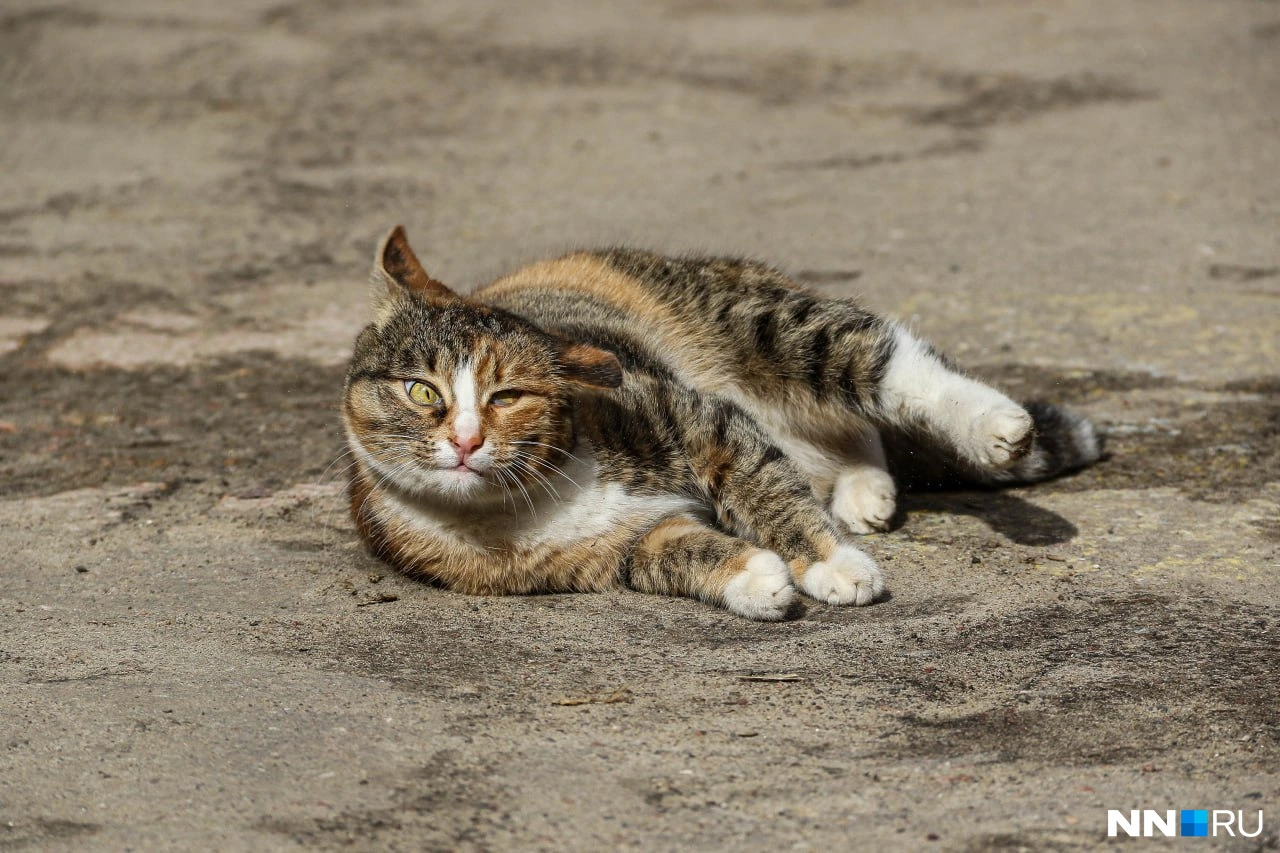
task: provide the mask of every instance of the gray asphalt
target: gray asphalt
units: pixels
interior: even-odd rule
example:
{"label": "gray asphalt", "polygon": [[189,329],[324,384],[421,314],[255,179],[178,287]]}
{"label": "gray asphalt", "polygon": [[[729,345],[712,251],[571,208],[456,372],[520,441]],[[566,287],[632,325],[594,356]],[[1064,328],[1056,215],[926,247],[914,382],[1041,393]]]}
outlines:
{"label": "gray asphalt", "polygon": [[[1261,836],[1219,836],[1206,846],[1255,851],[1280,845],[1280,726],[1275,691],[1280,601],[1280,5],[1266,0],[1124,0],[1117,2],[722,0],[304,3],[7,0],[0,12],[0,635],[0,848],[41,850],[508,849],[1090,849],[1107,844],[1107,810],[1207,808],[1265,813]],[[351,339],[366,319],[365,272],[378,236],[402,222],[434,276],[464,291],[523,262],[574,247],[617,243],[760,256],[819,288],[904,319],[971,370],[1021,398],[1044,397],[1089,414],[1109,435],[1110,458],[1073,478],[1009,492],[910,495],[897,530],[864,541],[887,571],[892,598],[863,610],[812,605],[793,622],[760,626],[694,603],[629,593],[474,600],[401,579],[362,551],[345,513],[336,406]]]}

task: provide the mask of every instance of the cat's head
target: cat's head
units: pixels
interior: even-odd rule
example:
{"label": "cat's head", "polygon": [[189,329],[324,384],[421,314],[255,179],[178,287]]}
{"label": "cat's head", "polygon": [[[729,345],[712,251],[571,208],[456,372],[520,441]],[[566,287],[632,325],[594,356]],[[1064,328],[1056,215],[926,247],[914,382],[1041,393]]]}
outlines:
{"label": "cat's head", "polygon": [[374,319],[358,336],[345,388],[344,420],[351,450],[376,476],[417,497],[440,497],[463,502],[486,500],[539,483],[564,464],[573,437],[572,400],[576,394],[618,387],[623,379],[617,359],[608,352],[550,334],[518,316],[459,296],[426,273],[408,243],[400,226],[381,241],[372,272]]}

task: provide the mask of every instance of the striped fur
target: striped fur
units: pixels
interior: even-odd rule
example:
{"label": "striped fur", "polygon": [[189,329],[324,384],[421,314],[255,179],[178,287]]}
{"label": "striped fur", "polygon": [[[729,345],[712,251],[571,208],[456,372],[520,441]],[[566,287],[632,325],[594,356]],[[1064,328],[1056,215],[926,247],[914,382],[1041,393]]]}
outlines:
{"label": "striped fur", "polygon": [[725,258],[674,258],[632,250],[582,252],[526,267],[463,298],[426,274],[398,227],[381,244],[374,267],[374,322],[358,337],[344,396],[344,422],[354,461],[350,503],[359,531],[376,553],[406,573],[473,595],[602,590],[624,585],[647,592],[694,597],[753,619],[782,619],[797,590],[833,604],[867,604],[884,589],[880,571],[853,543],[853,534],[884,529],[892,519],[896,494],[882,435],[913,436],[983,482],[1036,479],[1097,459],[1098,448],[1086,421],[1050,407],[1022,408],[990,388],[965,377],[901,328],[848,302],[818,297],[764,264]]}

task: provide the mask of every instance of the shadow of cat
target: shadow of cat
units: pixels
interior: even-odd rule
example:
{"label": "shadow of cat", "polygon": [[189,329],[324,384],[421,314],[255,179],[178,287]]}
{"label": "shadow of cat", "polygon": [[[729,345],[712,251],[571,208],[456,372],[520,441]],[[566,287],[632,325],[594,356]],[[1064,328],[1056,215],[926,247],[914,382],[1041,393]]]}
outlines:
{"label": "shadow of cat", "polygon": [[908,493],[901,498],[894,528],[898,528],[907,515],[914,511],[939,512],[972,516],[983,521],[993,530],[1019,545],[1044,546],[1068,542],[1078,534],[1078,528],[1064,517],[1008,492],[920,492]]}

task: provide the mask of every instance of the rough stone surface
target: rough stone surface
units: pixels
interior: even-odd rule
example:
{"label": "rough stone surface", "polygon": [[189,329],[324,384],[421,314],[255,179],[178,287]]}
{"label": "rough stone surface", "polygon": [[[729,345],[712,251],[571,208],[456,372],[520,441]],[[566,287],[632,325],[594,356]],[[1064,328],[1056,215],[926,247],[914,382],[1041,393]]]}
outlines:
{"label": "rough stone surface", "polygon": [[[1113,2],[747,0],[327,2],[7,0],[0,11],[0,651],[0,849],[823,849],[1076,850],[1106,843],[1106,809],[1232,808],[1267,813],[1262,836],[1218,840],[1238,850],[1276,849],[1280,822],[1280,242],[1280,4],[1266,0],[1124,0]],[[1057,399],[1094,417],[1110,435],[1110,459],[1076,477],[1013,492],[910,495],[896,530],[864,540],[889,573],[892,598],[862,611],[814,605],[784,624],[751,624],[692,602],[626,594],[473,600],[398,578],[360,549],[341,503],[344,463],[336,414],[344,356],[366,313],[365,271],[376,238],[402,221],[435,276],[466,289],[521,262],[574,246],[617,243],[750,254],[781,264],[815,286],[904,318],[966,366],[1022,397]]]}

